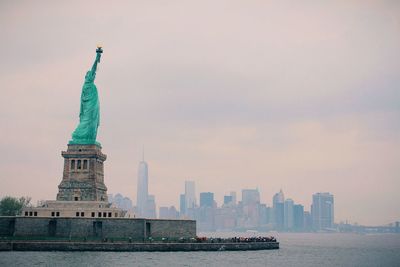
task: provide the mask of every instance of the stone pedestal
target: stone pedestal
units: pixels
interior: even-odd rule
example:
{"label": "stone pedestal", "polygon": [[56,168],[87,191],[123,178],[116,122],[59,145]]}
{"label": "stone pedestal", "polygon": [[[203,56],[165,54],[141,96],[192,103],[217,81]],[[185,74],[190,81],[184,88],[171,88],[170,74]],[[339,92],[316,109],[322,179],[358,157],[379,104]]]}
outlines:
{"label": "stone pedestal", "polygon": [[62,155],[64,159],[64,168],[62,181],[58,187],[59,191],[57,195],[57,201],[108,201],[107,194],[107,189],[104,183],[104,166],[103,164],[106,159],[106,155],[101,152],[101,147],[97,145],[83,145],[69,144],[67,151],[63,151]]}

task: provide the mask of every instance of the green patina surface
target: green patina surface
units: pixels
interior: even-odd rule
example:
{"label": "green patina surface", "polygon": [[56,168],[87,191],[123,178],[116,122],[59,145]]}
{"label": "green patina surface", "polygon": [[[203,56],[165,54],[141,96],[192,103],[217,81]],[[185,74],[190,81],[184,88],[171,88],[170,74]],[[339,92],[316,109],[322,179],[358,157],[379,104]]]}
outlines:
{"label": "green patina surface", "polygon": [[94,82],[96,75],[97,65],[100,61],[102,51],[101,47],[96,50],[96,58],[91,70],[86,73],[85,80],[82,90],[81,97],[79,120],[79,124],[78,125],[72,134],[72,140],[70,140],[69,144],[94,144],[101,146],[96,140],[97,134],[97,130],[99,125],[100,119],[100,108],[98,94],[96,86]]}

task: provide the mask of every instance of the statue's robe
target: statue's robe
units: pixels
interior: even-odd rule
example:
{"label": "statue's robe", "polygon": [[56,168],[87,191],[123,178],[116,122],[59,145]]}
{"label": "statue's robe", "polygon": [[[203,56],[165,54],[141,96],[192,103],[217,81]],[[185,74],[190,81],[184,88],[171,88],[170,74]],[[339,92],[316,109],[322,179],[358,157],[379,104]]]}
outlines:
{"label": "statue's robe", "polygon": [[86,78],[82,90],[81,97],[80,114],[79,116],[80,120],[79,124],[75,130],[72,134],[72,141],[69,143],[78,144],[97,144],[96,139],[100,118],[99,106],[99,102],[97,89],[94,83],[94,76],[91,72]]}

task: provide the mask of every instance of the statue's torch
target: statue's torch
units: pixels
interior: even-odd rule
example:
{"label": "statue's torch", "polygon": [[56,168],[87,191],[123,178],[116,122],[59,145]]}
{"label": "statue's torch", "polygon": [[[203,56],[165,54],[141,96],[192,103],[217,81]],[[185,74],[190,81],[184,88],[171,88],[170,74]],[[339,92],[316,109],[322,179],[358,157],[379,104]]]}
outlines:
{"label": "statue's torch", "polygon": [[97,45],[96,53],[98,54],[98,63],[100,63],[100,57],[103,52],[103,50],[101,46],[102,45]]}

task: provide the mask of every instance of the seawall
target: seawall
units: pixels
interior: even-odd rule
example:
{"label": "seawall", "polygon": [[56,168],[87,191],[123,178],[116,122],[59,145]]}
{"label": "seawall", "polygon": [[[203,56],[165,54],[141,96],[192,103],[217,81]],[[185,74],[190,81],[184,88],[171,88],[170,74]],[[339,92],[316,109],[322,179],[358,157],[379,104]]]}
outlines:
{"label": "seawall", "polygon": [[130,252],[153,252],[157,251],[161,252],[182,251],[234,251],[257,250],[264,250],[279,249],[279,242],[265,242],[233,243],[124,243],[83,242],[73,242],[25,241],[9,241],[5,242],[0,242],[0,251],[89,251]]}
{"label": "seawall", "polygon": [[137,241],[142,241],[149,238],[171,238],[175,239],[182,238],[191,238],[196,236],[196,221],[192,220],[174,220],[154,219],[132,218],[85,218],[75,217],[71,218],[63,217],[0,217],[0,237],[9,237],[18,238],[21,240],[33,240],[37,237],[45,238],[58,239],[66,238],[71,239],[77,238],[84,239],[96,238],[99,239],[109,238],[122,239],[131,239]]}

